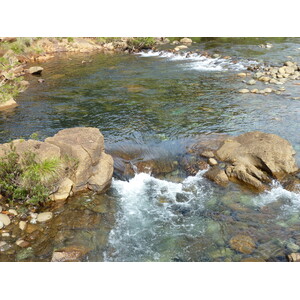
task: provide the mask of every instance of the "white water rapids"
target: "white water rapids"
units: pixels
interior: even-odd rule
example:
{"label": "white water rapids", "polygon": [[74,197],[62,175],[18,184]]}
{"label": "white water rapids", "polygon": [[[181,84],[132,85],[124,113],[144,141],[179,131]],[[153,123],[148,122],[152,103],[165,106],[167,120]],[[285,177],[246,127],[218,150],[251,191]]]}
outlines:
{"label": "white water rapids", "polygon": [[171,61],[174,60],[178,61],[179,60],[185,62],[184,67],[186,69],[192,69],[202,71],[218,71],[233,70],[237,71],[246,69],[248,66],[257,64],[257,61],[244,60],[240,60],[235,62],[231,59],[207,57],[203,55],[196,53],[174,53],[166,51],[155,51],[151,50],[149,51],[136,53],[142,57],[159,57],[167,59]]}
{"label": "white water rapids", "polygon": [[[115,227],[111,231],[109,237],[109,244],[110,250],[105,255],[105,261],[171,261],[179,258],[186,261],[187,250],[192,241],[205,237],[211,239],[211,245],[216,244],[222,237],[222,225],[205,218],[205,212],[212,210],[218,205],[220,194],[215,193],[216,187],[203,177],[204,171],[200,171],[197,175],[188,177],[181,183],[176,183],[155,178],[148,174],[143,173],[137,174],[129,182],[114,180],[112,186],[119,200]],[[262,207],[283,197],[288,199],[290,205],[283,207],[282,215],[293,214],[300,204],[300,195],[286,191],[277,183],[271,191],[255,196],[250,197],[249,207],[256,208]],[[214,233],[209,226],[214,228]]]}

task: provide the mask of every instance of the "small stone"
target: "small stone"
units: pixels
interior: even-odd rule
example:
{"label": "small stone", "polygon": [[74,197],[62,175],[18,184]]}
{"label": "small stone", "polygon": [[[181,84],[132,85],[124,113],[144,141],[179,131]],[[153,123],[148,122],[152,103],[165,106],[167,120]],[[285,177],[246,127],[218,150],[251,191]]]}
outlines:
{"label": "small stone", "polygon": [[0,228],[1,230],[4,226],[3,222],[1,220],[0,222]]}
{"label": "small stone", "polygon": [[8,226],[11,222],[8,216],[4,214],[0,213],[0,221],[5,225],[3,226]]}
{"label": "small stone", "polygon": [[30,216],[32,219],[36,219],[38,215],[39,214],[35,213],[30,212]]}
{"label": "small stone", "polygon": [[3,252],[8,250],[11,246],[5,242],[4,241],[0,241],[0,252]]}
{"label": "small stone", "polygon": [[209,158],[211,158],[215,156],[213,152],[214,151],[206,150],[202,152],[201,155],[201,156]]}
{"label": "small stone", "polygon": [[260,91],[257,89],[253,89],[252,88],[251,93],[258,93]]}
{"label": "small stone", "polygon": [[174,48],[176,49],[173,50],[177,51],[188,48],[186,45],[180,45]]}
{"label": "small stone", "polygon": [[16,216],[18,215],[17,211],[14,209],[9,209],[8,212],[13,215]]}
{"label": "small stone", "polygon": [[30,244],[30,243],[22,239],[18,239],[16,242],[16,246],[17,245],[22,248],[27,248]]}
{"label": "small stone", "polygon": [[243,93],[243,94],[251,92],[247,89],[242,89],[238,90],[239,93]]}
{"label": "small stone", "polygon": [[252,85],[256,84],[256,80],[252,79],[247,82],[248,85]]}
{"label": "small stone", "polygon": [[281,91],[285,91],[286,90],[285,87],[282,87],[277,90]]}
{"label": "small stone", "polygon": [[3,232],[5,233],[2,233],[2,237],[9,237],[10,235],[11,234],[7,232]]}
{"label": "small stone", "polygon": [[43,79],[38,79],[39,84],[40,83],[44,83],[46,81]]}
{"label": "small stone", "polygon": [[22,231],[26,229],[27,225],[27,222],[23,221],[20,221],[19,223],[19,227]]}
{"label": "small stone", "polygon": [[300,253],[290,253],[292,254],[288,255],[288,260],[291,262],[300,262]]}
{"label": "small stone", "polygon": [[268,82],[271,84],[277,84],[277,80],[273,78]]}
{"label": "small stone", "polygon": [[43,68],[38,66],[35,66],[30,68],[29,67],[28,72],[33,75],[37,75],[41,74],[41,73],[43,70]]}
{"label": "small stone", "polygon": [[285,66],[292,67],[294,66],[294,63],[290,61],[288,61],[284,63]]}
{"label": "small stone", "polygon": [[218,164],[218,163],[214,158],[210,158],[209,157],[208,162],[211,166],[214,166]]}
{"label": "small stone", "polygon": [[259,78],[259,80],[264,82],[268,82],[272,79],[271,78],[267,76],[263,76]]}
{"label": "small stone", "polygon": [[53,215],[53,213],[51,212],[45,212],[38,214],[37,219],[38,222],[45,222],[51,219],[52,219]]}
{"label": "small stone", "polygon": [[187,44],[191,44],[192,43],[192,39],[188,38],[182,38],[180,41],[180,43]]}
{"label": "small stone", "polygon": [[236,75],[239,77],[246,77],[248,75],[245,73],[240,73]]}
{"label": "small stone", "polygon": [[282,94],[281,91],[276,91],[275,94],[280,95]]}
{"label": "small stone", "polygon": [[267,88],[263,90],[265,91],[263,92],[267,93],[271,93],[273,90],[271,88]]}
{"label": "small stone", "polygon": [[0,212],[2,212],[2,206],[0,204]]}

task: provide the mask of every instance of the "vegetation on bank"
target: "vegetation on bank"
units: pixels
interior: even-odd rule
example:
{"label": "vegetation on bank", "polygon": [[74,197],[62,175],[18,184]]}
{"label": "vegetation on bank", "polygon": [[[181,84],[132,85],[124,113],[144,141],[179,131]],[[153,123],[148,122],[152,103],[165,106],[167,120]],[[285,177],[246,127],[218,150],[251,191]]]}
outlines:
{"label": "vegetation on bank", "polygon": [[47,159],[41,162],[37,161],[34,153],[30,152],[25,153],[22,158],[19,155],[12,146],[11,151],[4,156],[0,158],[0,194],[11,202],[11,204],[31,204],[35,205],[44,203],[48,199],[54,184],[56,182],[61,165],[61,161],[56,158]]}

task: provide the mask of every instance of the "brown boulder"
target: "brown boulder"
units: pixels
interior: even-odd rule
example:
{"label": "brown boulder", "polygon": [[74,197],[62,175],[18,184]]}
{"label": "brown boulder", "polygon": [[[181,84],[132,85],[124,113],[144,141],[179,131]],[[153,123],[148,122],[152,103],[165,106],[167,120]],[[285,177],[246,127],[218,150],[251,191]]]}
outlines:
{"label": "brown boulder", "polygon": [[98,128],[84,127],[75,128],[65,129],[60,131],[55,135],[46,139],[45,142],[58,146],[60,148],[62,155],[66,155],[77,160],[78,164],[72,179],[74,183],[74,192],[86,189],[88,187],[93,189],[95,188],[98,192],[109,184],[111,180],[113,169],[112,159],[109,155],[104,153],[104,139]]}
{"label": "brown boulder", "polygon": [[213,181],[218,184],[225,187],[226,186],[228,185],[229,181],[228,177],[225,172],[225,171],[221,169],[217,166],[215,166],[211,168],[204,174],[204,177],[208,178],[209,180]]}
{"label": "brown boulder", "polygon": [[11,151],[13,146],[13,148],[15,148],[16,153],[20,155],[21,158],[24,157],[24,154],[30,152],[35,154],[35,158],[39,161],[41,162],[47,159],[52,158],[57,158],[59,159],[61,155],[59,147],[46,143],[40,141],[32,140],[25,140],[19,139],[11,142],[12,143],[7,143],[0,145],[0,157],[5,155]]}
{"label": "brown boulder", "polygon": [[271,182],[272,179],[282,179],[288,174],[295,173],[298,169],[295,159],[295,151],[289,142],[282,138],[276,135],[256,131],[243,134],[237,137],[225,140],[221,146],[216,152],[216,156],[219,160],[230,164],[226,169],[226,173],[229,179],[235,182],[240,182],[253,187],[259,190],[266,190],[266,185],[264,184]]}

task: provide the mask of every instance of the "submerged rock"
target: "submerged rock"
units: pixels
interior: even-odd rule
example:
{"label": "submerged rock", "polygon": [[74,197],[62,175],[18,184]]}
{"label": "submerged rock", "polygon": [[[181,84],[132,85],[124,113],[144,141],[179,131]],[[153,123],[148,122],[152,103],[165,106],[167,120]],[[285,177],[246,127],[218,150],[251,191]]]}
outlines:
{"label": "submerged rock", "polygon": [[230,239],[229,243],[231,248],[239,252],[246,254],[251,254],[254,250],[256,247],[255,243],[251,237],[246,235],[238,234]]}
{"label": "submerged rock", "polygon": [[38,214],[37,219],[38,222],[45,222],[51,219],[52,219],[53,215],[53,213],[51,212],[45,212]]}
{"label": "submerged rock", "polygon": [[64,248],[63,248],[54,252],[53,253],[52,257],[51,262],[77,262],[83,259],[83,257],[91,250],[83,246],[69,246]]}

